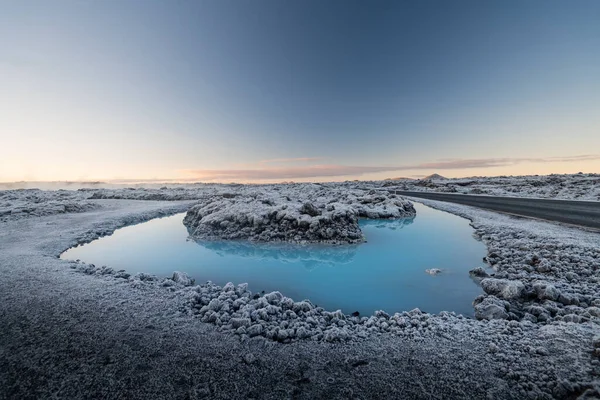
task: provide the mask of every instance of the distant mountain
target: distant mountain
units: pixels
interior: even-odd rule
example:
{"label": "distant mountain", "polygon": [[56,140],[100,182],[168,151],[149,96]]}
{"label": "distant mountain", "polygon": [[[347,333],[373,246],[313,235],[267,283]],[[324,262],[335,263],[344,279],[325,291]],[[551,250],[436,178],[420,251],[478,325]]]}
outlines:
{"label": "distant mountain", "polygon": [[444,180],[449,179],[445,177],[435,173],[433,174],[432,174],[421,179],[426,180]]}
{"label": "distant mountain", "polygon": [[386,178],[385,180],[393,181],[406,180],[413,180],[412,178],[404,177],[396,177],[392,178]]}

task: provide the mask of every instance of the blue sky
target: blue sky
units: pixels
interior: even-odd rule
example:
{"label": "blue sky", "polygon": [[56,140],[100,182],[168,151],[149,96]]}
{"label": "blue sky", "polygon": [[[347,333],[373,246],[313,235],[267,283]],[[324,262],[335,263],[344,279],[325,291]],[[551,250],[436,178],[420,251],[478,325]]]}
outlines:
{"label": "blue sky", "polygon": [[3,2],[0,17],[0,158],[0,181],[29,180],[191,179],[252,181],[362,179],[425,175],[434,172],[450,176],[600,171],[600,1],[422,1],[362,2],[340,1],[35,1]]}

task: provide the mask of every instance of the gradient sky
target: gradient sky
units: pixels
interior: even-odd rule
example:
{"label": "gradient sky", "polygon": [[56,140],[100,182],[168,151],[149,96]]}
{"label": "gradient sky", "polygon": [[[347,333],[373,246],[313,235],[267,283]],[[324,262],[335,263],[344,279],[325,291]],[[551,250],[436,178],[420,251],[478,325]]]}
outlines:
{"label": "gradient sky", "polygon": [[0,181],[37,180],[185,179],[247,181],[375,179],[399,176],[417,176],[435,172],[448,176],[548,173],[600,172],[600,0],[552,1],[360,1],[137,1],[115,0],[89,1],[0,1]]}

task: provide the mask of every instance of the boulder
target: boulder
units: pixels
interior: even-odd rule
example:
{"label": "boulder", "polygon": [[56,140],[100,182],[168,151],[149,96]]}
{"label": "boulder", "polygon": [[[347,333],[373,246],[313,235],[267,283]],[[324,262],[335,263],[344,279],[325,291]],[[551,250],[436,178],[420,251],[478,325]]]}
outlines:
{"label": "boulder", "polygon": [[230,322],[233,328],[236,329],[242,327],[248,328],[251,324],[251,320],[248,318],[231,318]]}
{"label": "boulder", "polygon": [[469,274],[474,277],[479,278],[485,278],[489,277],[489,275],[485,270],[485,269],[481,267],[477,267],[469,271]]}
{"label": "boulder", "polygon": [[430,275],[434,276],[440,274],[442,271],[440,269],[436,268],[432,268],[430,269],[426,269],[425,272]]}
{"label": "boulder", "polygon": [[475,317],[480,320],[484,319],[488,320],[497,319],[508,319],[507,306],[506,302],[494,296],[487,296],[480,302],[474,305],[475,313]]}
{"label": "boulder", "polygon": [[195,281],[195,279],[189,277],[186,273],[177,271],[176,270],[173,274],[172,278],[171,278],[174,282],[184,286],[190,286],[194,285]]}
{"label": "boulder", "polygon": [[559,299],[561,292],[552,285],[544,282],[537,282],[533,284],[533,288],[535,292],[540,300],[549,300],[556,301]]}
{"label": "boulder", "polygon": [[496,296],[499,298],[508,300],[513,299],[518,299],[523,295],[525,288],[524,284],[520,281],[516,280],[501,279],[487,278],[481,281],[481,285],[484,291],[488,294]]}
{"label": "boulder", "polygon": [[262,325],[260,324],[254,324],[248,329],[248,333],[251,337],[258,336],[262,334],[264,330]]}
{"label": "boulder", "polygon": [[304,203],[300,209],[299,210],[301,214],[306,214],[312,217],[315,217],[321,215],[321,211],[311,203]]}
{"label": "boulder", "polygon": [[269,304],[277,305],[283,300],[284,296],[278,291],[274,291],[264,295],[263,297],[266,299]]}

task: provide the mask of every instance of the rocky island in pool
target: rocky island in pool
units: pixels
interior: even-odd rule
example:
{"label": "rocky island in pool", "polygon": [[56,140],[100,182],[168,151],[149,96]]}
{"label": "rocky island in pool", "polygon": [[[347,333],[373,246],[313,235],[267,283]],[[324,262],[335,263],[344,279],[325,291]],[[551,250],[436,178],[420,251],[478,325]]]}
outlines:
{"label": "rocky island in pool", "polygon": [[277,191],[247,194],[224,194],[211,197],[190,209],[185,217],[184,222],[192,238],[202,240],[225,239],[241,239],[264,242],[277,241],[305,243],[350,244],[366,241],[358,222],[359,218],[384,219],[415,218],[416,212],[411,202],[401,197],[383,192],[326,188],[315,185],[291,185],[280,186]]}

